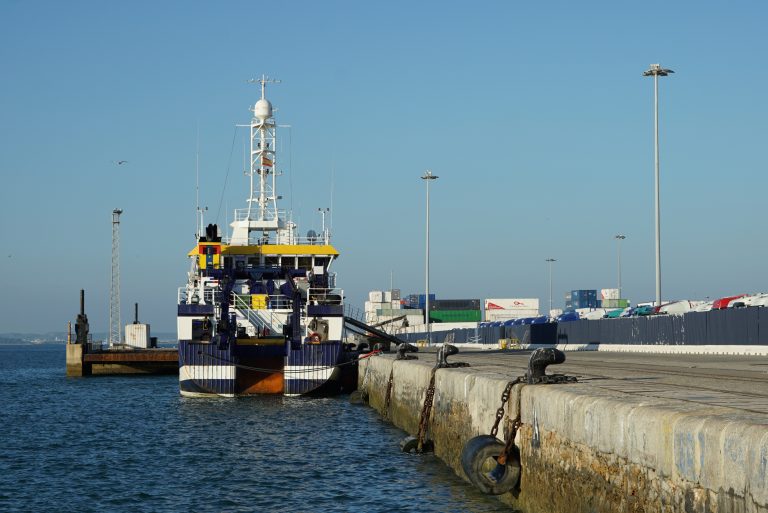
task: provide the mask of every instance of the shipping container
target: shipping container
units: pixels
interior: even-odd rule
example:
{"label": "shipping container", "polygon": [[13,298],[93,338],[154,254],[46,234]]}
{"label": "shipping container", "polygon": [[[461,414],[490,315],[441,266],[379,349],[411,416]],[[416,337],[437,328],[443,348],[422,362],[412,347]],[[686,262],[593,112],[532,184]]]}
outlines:
{"label": "shipping container", "polygon": [[397,300],[397,301],[401,300],[401,293],[400,289],[392,289],[391,292],[391,300]]}
{"label": "shipping container", "polygon": [[597,289],[581,289],[579,290],[571,290],[571,300],[597,300]]}
{"label": "shipping container", "polygon": [[602,308],[627,308],[629,305],[629,300],[625,299],[602,299]]}
{"label": "shipping container", "polygon": [[379,303],[383,302],[383,291],[370,291],[369,294],[369,301],[374,302],[379,302]]}
{"label": "shipping container", "polygon": [[[407,303],[410,307],[415,308],[425,308],[426,304],[426,294],[413,294],[408,296],[408,300]],[[430,294],[430,304],[435,300],[435,294]]]}
{"label": "shipping container", "polygon": [[151,347],[150,326],[147,324],[140,324],[129,324],[125,326],[124,335],[125,333],[125,344],[137,348],[147,348]]}
{"label": "shipping container", "polygon": [[391,303],[392,298],[391,293],[391,291],[382,291],[382,302],[387,303]]}
{"label": "shipping container", "polygon": [[566,300],[566,310],[570,309],[593,308],[597,308],[599,304],[597,296],[597,290],[589,289],[583,289],[581,290],[572,290],[571,293],[570,304]]}
{"label": "shipping container", "polygon": [[481,322],[481,310],[430,310],[430,320],[433,322]]}
{"label": "shipping container", "polygon": [[365,312],[374,312],[378,309],[385,308],[389,308],[391,305],[387,303],[378,302],[366,301],[364,307]]}
{"label": "shipping container", "polygon": [[430,300],[430,310],[480,310],[480,299],[443,299],[437,300],[436,298],[434,301]]}
{"label": "shipping container", "polygon": [[600,299],[605,300],[615,300],[620,299],[619,294],[619,289],[613,288],[611,289],[601,289],[600,294]]}
{"label": "shipping container", "polygon": [[[492,310],[534,310],[539,311],[539,298],[490,298],[485,300],[485,308],[486,312]],[[567,299],[571,299],[569,294]]]}
{"label": "shipping container", "polygon": [[515,310],[485,310],[485,321],[491,322],[500,321],[505,321],[511,319],[516,319],[526,317],[536,317],[540,314],[538,309],[519,309]]}
{"label": "shipping container", "polygon": [[599,308],[599,303],[597,299],[587,299],[585,300],[577,300],[571,301],[570,307],[573,309],[590,308]]}
{"label": "shipping container", "polygon": [[[417,296],[417,300],[416,304],[412,304],[413,307],[424,309],[426,308],[426,302],[427,296],[424,294],[420,294]],[[430,293],[429,298],[430,303],[434,302],[436,298],[435,294],[431,294]]]}
{"label": "shipping container", "polygon": [[415,315],[415,312],[422,312],[417,310],[407,310],[387,308],[376,309],[377,316],[390,316],[394,317],[403,316],[407,314],[410,315]]}

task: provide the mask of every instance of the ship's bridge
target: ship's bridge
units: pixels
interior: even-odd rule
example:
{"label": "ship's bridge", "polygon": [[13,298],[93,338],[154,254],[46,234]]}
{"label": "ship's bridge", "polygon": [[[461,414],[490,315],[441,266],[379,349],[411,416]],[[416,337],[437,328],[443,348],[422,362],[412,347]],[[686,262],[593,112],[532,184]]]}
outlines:
{"label": "ship's bridge", "polygon": [[[296,238],[296,244],[261,244],[244,246],[215,243],[201,243],[189,252],[187,256],[199,258],[200,267],[226,268],[274,266],[317,272],[321,267],[324,273],[329,267],[332,261],[339,256],[338,250],[330,244],[326,244],[324,240],[315,238]],[[209,255],[215,255],[214,259]]]}

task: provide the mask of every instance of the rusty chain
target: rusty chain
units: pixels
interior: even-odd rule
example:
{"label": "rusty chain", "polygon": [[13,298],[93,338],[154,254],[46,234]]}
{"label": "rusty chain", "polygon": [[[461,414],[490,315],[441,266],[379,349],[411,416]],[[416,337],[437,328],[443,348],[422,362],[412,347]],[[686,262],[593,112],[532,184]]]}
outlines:
{"label": "rusty chain", "polygon": [[506,438],[506,443],[503,451],[497,457],[497,462],[501,465],[505,465],[509,457],[512,453],[514,446],[514,442],[516,435],[517,431],[522,425],[520,414],[519,412],[512,424],[512,427]]}
{"label": "rusty chain", "polygon": [[513,381],[508,382],[501,396],[501,406],[497,410],[494,424],[490,432],[491,436],[495,437],[497,436],[498,428],[500,422],[504,416],[505,412],[505,406],[509,399],[511,391],[514,385],[522,382],[522,378],[518,377]]}
{"label": "rusty chain", "polygon": [[427,389],[425,393],[425,398],[421,413],[417,438],[417,447],[416,449],[417,453],[421,453],[423,448],[424,441],[426,434],[428,421],[429,419],[433,402],[435,387],[435,379],[437,367],[432,369],[430,381]]}
{"label": "rusty chain", "polygon": [[385,397],[384,414],[384,418],[388,420],[389,414],[389,408],[391,400],[391,395],[393,383],[393,378],[394,366],[392,366],[388,381]]}
{"label": "rusty chain", "polygon": [[[505,406],[509,399],[513,387],[517,384],[529,381],[533,384],[541,384],[572,383],[577,382],[577,378],[554,373],[553,375],[544,375],[527,381],[527,376],[522,376],[517,378],[513,381],[508,382],[501,396],[501,406],[497,409],[496,416],[493,426],[490,433],[493,438],[497,436],[499,425],[505,413]],[[500,465],[505,465],[513,450],[514,446],[514,440],[518,430],[522,425],[520,408],[518,407],[517,415],[512,422],[511,431],[507,434],[505,446],[503,450],[496,459]]]}

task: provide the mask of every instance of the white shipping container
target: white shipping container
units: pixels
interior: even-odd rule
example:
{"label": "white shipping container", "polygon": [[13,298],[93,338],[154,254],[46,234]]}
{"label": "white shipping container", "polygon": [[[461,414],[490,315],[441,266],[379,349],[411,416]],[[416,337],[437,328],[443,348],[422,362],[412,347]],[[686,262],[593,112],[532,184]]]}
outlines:
{"label": "white shipping container", "polygon": [[601,299],[605,300],[607,299],[609,300],[620,299],[619,294],[619,289],[601,289]]}
{"label": "white shipping container", "polygon": [[400,301],[398,298],[397,300],[393,299],[391,302],[391,308],[394,309],[401,309],[402,306]]}
{"label": "white shipping container", "polygon": [[410,315],[405,316],[409,326],[415,326],[424,325],[424,319],[423,314],[419,315],[414,315],[408,314]]}
{"label": "white shipping container", "polygon": [[383,296],[382,301],[385,303],[390,303],[392,299],[391,295],[391,291],[384,291],[382,292]]}
{"label": "white shipping container", "polygon": [[369,294],[369,301],[373,302],[377,302],[379,303],[383,302],[383,292],[381,291],[370,291]]}
{"label": "white shipping container", "polygon": [[485,317],[486,322],[502,321],[506,320],[522,318],[537,317],[539,316],[539,310],[527,309],[520,309],[518,310],[486,310]]}
{"label": "white shipping container", "polygon": [[127,345],[139,348],[148,348],[151,346],[150,331],[150,326],[147,324],[129,324],[125,326],[125,340]]}
{"label": "white shipping container", "polygon": [[507,310],[536,310],[538,313],[539,307],[539,298],[500,298],[492,299],[490,298],[485,300],[485,308],[486,312],[490,311]]}

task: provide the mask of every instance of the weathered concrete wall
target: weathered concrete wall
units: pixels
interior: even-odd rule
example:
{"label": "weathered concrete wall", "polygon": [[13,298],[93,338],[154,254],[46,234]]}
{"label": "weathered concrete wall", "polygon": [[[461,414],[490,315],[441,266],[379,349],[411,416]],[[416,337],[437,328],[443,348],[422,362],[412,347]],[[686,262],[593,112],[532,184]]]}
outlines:
{"label": "weathered concrete wall", "polygon": [[90,366],[83,363],[83,344],[66,344],[66,375],[72,377],[78,377],[88,375],[90,374]]}
{"label": "weathered concrete wall", "polygon": [[[742,414],[727,408],[707,408],[681,401],[644,398],[590,387],[585,384],[516,386],[505,412],[514,419],[519,398],[523,425],[516,440],[521,452],[522,473],[520,489],[499,498],[527,513],[620,512],[655,512],[768,513],[768,426],[763,415]],[[435,453],[463,478],[459,455],[467,439],[490,431],[508,376],[468,369],[438,369],[430,435],[435,444]],[[370,405],[408,433],[415,435],[432,363],[419,361],[395,361],[387,356],[365,359],[363,367],[370,365],[367,387]],[[384,409],[389,371],[394,370],[391,403],[387,413]]]}

